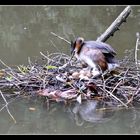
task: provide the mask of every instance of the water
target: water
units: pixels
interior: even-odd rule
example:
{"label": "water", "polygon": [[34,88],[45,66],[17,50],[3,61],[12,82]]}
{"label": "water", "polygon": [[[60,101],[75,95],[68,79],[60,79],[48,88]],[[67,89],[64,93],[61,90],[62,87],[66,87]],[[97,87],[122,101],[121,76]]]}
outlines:
{"label": "water", "polygon": [[[43,5],[45,6],[0,6],[0,59],[10,66],[23,64],[26,65],[28,64],[28,56],[32,60],[41,57],[40,52],[46,53],[49,52],[62,52],[70,55],[70,50],[69,45],[65,42],[51,35],[50,32],[53,32],[61,36],[70,41],[75,39],[76,37],[81,36],[88,40],[96,40],[98,36],[104,32],[107,28],[115,19],[126,6],[49,6]],[[16,120],[17,122],[15,125],[5,109],[0,112],[0,134],[139,134],[140,132],[139,121],[140,123],[139,112],[140,113],[139,109],[131,109],[127,110],[123,109],[118,111],[111,112],[107,114],[108,120],[99,122],[89,122],[84,121],[82,126],[78,125],[73,118],[71,113],[66,110],[61,104],[54,104],[51,111],[48,111],[43,101],[39,101],[35,99],[18,99],[14,101],[9,105],[10,111]],[[118,55],[116,56],[121,60],[124,56],[124,51],[127,49],[134,49],[136,40],[136,32],[139,32],[140,24],[140,6],[133,6],[132,8],[133,10],[131,14],[128,18],[126,23],[125,23],[120,27],[120,31],[116,32],[113,37],[110,37],[107,41],[116,51]],[[104,118],[104,114],[103,113],[96,115],[99,117]],[[32,112],[29,108],[32,107],[36,109]],[[1,99],[0,106],[2,107],[3,102]],[[1,63],[0,65],[2,67],[3,67]],[[83,121],[79,120],[81,122]]]}

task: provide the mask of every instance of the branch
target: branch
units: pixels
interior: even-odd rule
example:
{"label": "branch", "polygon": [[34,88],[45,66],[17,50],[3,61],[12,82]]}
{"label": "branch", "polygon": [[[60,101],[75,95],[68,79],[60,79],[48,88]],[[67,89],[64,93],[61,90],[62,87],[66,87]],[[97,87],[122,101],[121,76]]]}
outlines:
{"label": "branch", "polygon": [[8,107],[8,103],[5,98],[1,91],[0,92],[0,93],[5,103],[5,105],[6,106],[2,107],[0,111],[5,107],[6,107],[8,113],[13,120],[15,124],[16,122],[16,121],[12,114],[10,112]]}
{"label": "branch", "polygon": [[135,63],[137,66],[138,62],[137,53],[139,49],[138,48],[139,44],[140,36],[139,32],[136,33],[137,40],[136,41],[135,54]]}
{"label": "branch", "polygon": [[72,43],[62,37],[58,35],[53,32],[49,32],[53,35],[66,42],[69,44],[70,44]]}
{"label": "branch", "polygon": [[131,6],[127,6],[122,12],[116,19],[109,27],[100,37],[98,37],[96,41],[98,41],[105,42],[111,35],[112,37],[114,33],[118,30],[119,30],[119,26],[124,22],[126,22],[126,18],[128,17],[131,12]]}
{"label": "branch", "polygon": [[[98,37],[96,41],[99,41],[104,42],[111,36],[113,36],[116,31],[119,30],[119,26],[124,22],[126,22],[126,18],[128,17],[131,12],[131,6],[127,6],[116,19],[107,29],[102,35]],[[71,44],[71,42],[60,36],[54,33],[55,32],[49,32],[56,37],[57,37],[62,40],[68,43],[69,44]]]}
{"label": "branch", "polygon": [[[102,91],[104,91],[109,94],[115,99],[118,101],[127,108],[129,107],[118,98],[114,95],[112,94],[113,93],[105,89],[102,89]],[[100,87],[100,89],[101,89],[101,88]]]}

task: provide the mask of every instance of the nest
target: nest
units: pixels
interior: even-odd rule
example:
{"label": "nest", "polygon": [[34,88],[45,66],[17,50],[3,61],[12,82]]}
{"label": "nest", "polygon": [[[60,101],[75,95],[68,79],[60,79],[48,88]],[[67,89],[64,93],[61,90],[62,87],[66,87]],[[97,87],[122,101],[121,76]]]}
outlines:
{"label": "nest", "polygon": [[90,76],[87,78],[83,78],[79,77],[77,78],[73,76],[75,72],[79,73],[83,68],[81,64],[74,59],[69,63],[70,56],[60,53],[56,53],[45,55],[42,52],[41,54],[43,57],[39,59],[34,62],[29,61],[29,66],[18,65],[20,66],[11,67],[7,66],[4,62],[0,61],[6,68],[0,70],[0,89],[3,95],[10,97],[23,96],[32,96],[36,95],[43,98],[48,101],[69,103],[73,102],[77,102],[81,103],[87,100],[97,100],[107,104],[111,106],[122,106],[127,107],[132,106],[135,102],[139,103],[140,99],[140,78],[139,63],[136,65],[132,58],[133,51],[130,51],[123,60],[120,60],[120,67],[115,70],[116,71],[107,72],[95,78]]}

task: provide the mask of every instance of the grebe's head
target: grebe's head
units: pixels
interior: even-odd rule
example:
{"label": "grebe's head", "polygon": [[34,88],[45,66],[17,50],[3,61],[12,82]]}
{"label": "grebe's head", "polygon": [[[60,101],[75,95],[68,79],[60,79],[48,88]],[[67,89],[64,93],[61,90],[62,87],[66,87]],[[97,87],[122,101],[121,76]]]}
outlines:
{"label": "grebe's head", "polygon": [[79,37],[75,40],[76,44],[77,45],[81,46],[84,42],[84,38],[80,37]]}
{"label": "grebe's head", "polygon": [[84,42],[84,38],[80,37],[78,37],[73,43],[71,40],[71,54],[72,54],[76,52],[78,53],[82,46],[83,46]]}

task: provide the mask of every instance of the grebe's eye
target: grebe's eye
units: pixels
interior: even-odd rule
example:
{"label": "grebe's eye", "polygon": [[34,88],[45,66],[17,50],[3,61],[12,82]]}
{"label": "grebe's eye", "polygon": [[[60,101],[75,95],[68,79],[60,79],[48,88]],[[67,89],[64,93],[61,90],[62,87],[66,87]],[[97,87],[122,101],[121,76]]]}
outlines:
{"label": "grebe's eye", "polygon": [[84,40],[82,37],[79,37],[77,40],[78,43],[81,44],[85,41]]}
{"label": "grebe's eye", "polygon": [[83,41],[81,38],[79,41],[80,45]]}

